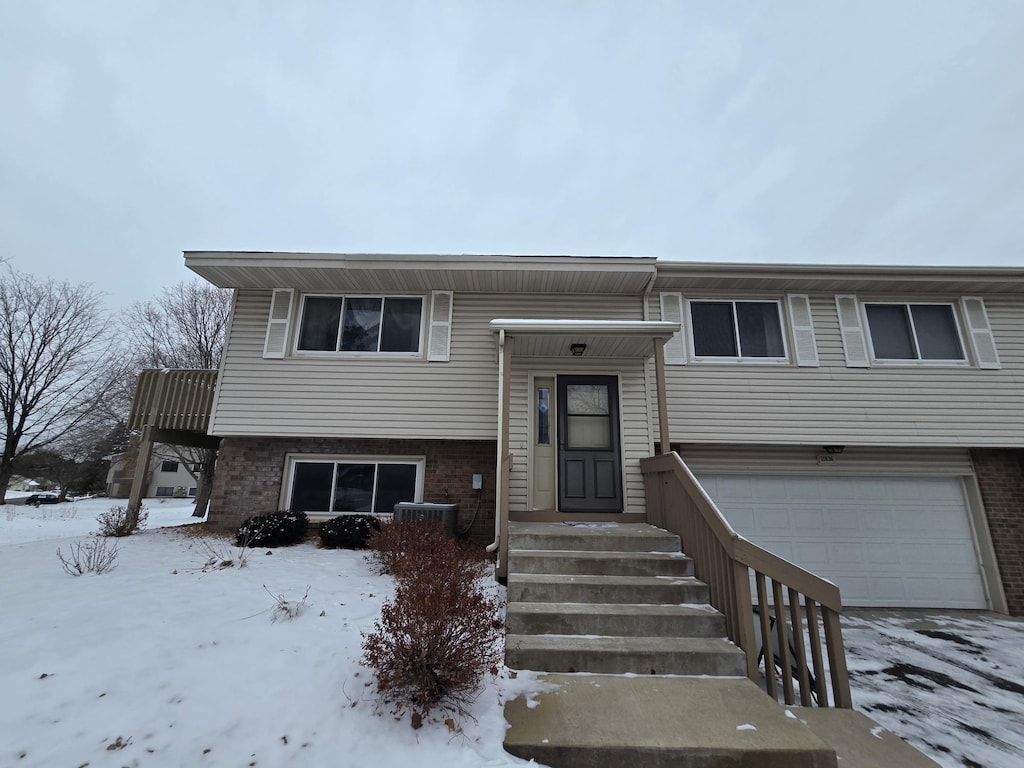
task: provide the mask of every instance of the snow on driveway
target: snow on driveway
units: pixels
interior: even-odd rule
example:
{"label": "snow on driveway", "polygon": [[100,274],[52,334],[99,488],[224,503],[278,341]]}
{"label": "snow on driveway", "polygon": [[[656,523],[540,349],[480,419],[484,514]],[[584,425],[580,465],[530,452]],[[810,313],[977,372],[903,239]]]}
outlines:
{"label": "snow on driveway", "polygon": [[1024,621],[992,613],[960,611],[942,612],[846,609],[842,620],[855,707],[920,749],[942,765],[951,768],[1024,768]]}

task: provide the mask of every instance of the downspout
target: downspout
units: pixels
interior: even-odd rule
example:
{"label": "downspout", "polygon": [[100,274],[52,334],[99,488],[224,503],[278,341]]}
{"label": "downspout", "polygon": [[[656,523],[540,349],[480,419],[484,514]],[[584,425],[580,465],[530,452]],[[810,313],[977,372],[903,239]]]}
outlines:
{"label": "downspout", "polygon": [[657,271],[656,267],[648,281],[643,295],[642,306],[642,318],[645,322],[650,320],[649,303],[649,298],[652,292],[657,276]]}
{"label": "downspout", "polygon": [[500,544],[501,528],[501,516],[504,511],[501,507],[502,503],[502,471],[503,457],[501,453],[503,421],[505,417],[503,397],[505,370],[505,329],[500,329],[498,340],[498,418],[496,484],[495,511],[495,528],[494,541],[485,548],[486,552],[491,553],[497,550]]}

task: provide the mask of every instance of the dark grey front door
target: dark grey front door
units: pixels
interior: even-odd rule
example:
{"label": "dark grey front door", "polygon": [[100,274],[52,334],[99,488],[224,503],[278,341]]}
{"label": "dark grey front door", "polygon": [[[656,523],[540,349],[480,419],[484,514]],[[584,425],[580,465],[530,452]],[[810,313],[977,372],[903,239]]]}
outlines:
{"label": "dark grey front door", "polygon": [[619,435],[618,380],[616,376],[559,376],[557,380],[558,414],[559,510],[566,512],[621,512],[623,508]]}

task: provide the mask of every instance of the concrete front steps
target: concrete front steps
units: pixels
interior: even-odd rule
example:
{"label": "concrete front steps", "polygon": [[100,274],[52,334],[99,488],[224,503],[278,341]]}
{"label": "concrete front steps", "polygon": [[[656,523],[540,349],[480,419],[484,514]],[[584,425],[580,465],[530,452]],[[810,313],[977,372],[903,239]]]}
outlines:
{"label": "concrete front steps", "polygon": [[693,577],[692,562],[681,553],[678,537],[643,524],[558,524],[514,523],[510,523],[506,655],[507,667],[546,672],[540,679],[552,685],[537,697],[514,699],[504,706],[509,725],[504,744],[507,752],[555,768],[610,768],[614,767],[673,768],[936,768],[934,763],[854,710],[784,709],[745,677],[744,654],[726,639],[724,617],[708,605],[707,587]]}
{"label": "concrete front steps", "polygon": [[745,659],[740,651],[725,639],[725,618],[709,606],[707,586],[693,577],[692,561],[680,553],[679,537],[644,524],[560,524],[510,523],[506,657],[506,664],[513,668],[553,672],[573,672],[743,676]]}

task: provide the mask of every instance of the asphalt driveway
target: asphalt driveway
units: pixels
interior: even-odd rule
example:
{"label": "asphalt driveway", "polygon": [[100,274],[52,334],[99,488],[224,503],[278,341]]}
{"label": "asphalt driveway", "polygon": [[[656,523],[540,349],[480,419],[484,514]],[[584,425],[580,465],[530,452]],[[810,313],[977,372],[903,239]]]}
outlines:
{"label": "asphalt driveway", "polygon": [[843,630],[855,707],[948,768],[1024,768],[1024,620],[986,612],[844,609]]}

